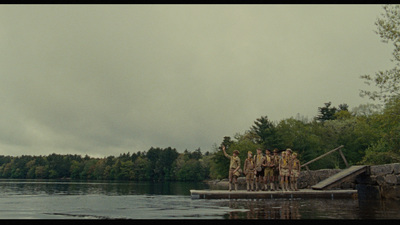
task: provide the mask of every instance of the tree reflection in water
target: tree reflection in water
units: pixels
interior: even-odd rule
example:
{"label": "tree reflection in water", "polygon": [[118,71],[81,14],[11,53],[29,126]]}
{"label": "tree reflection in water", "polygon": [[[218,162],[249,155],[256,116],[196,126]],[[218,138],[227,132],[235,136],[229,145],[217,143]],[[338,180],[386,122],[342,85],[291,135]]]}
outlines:
{"label": "tree reflection in water", "polygon": [[230,209],[234,209],[225,217],[228,219],[301,219],[301,215],[299,212],[300,202],[297,200],[290,200],[286,199],[282,200],[268,200],[262,199],[258,200],[252,199],[247,200],[230,200],[228,204]]}
{"label": "tree reflection in water", "polygon": [[[119,196],[127,196],[127,199],[143,199],[133,197],[133,195],[169,195],[171,198],[163,198],[163,205],[158,205],[159,202],[141,202],[145,205],[149,203],[150,207],[145,207],[139,208],[145,212],[153,207],[159,207],[165,211],[175,209],[178,211],[171,213],[174,217],[177,213],[186,217],[186,211],[182,211],[182,204],[184,204],[184,209],[189,211],[196,210],[196,216],[200,215],[221,217],[227,219],[342,219],[400,219],[400,201],[357,199],[240,199],[236,200],[216,199],[204,199],[192,200],[190,197],[190,190],[194,189],[199,190],[208,188],[204,183],[180,182],[150,182],[96,181],[84,182],[86,181],[52,180],[10,180],[4,179],[0,181],[0,194],[10,200],[15,196],[28,196],[27,199],[41,200],[46,201],[47,196],[54,196],[54,199],[62,199],[64,195],[80,195],[85,199],[99,200],[101,203],[106,195],[112,202],[114,195],[117,200]],[[130,202],[125,202],[126,208],[136,212],[138,208],[135,208],[140,202],[133,204]],[[111,217],[123,213],[119,210],[110,212]],[[104,211],[100,211],[98,215],[103,216]],[[6,215],[7,211],[3,209],[3,216]],[[176,199],[172,196],[182,196]],[[66,207],[61,204],[61,210]],[[131,212],[127,217],[132,216]],[[66,199],[72,199],[67,196]],[[172,208],[171,205],[176,204]]]}
{"label": "tree reflection in water", "polygon": [[280,220],[297,219],[383,219],[399,219],[400,217],[399,213],[400,205],[400,201],[378,200],[362,200],[364,201],[353,199],[257,199],[239,199],[237,200],[228,200],[219,202],[219,206],[228,207],[231,211],[224,216],[225,219],[276,219]]}

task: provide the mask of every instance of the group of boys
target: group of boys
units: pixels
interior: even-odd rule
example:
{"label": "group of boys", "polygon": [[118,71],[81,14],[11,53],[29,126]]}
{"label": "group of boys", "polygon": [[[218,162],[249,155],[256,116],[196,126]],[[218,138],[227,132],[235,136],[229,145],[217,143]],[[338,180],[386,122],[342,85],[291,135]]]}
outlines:
{"label": "group of boys", "polygon": [[[271,151],[266,148],[264,156],[261,149],[257,149],[257,154],[253,156],[251,151],[248,152],[248,156],[244,163],[243,172],[246,178],[247,191],[269,191],[267,190],[278,191],[278,183],[280,183],[281,189],[283,191],[287,191],[291,190],[298,191],[297,182],[300,172],[300,162],[297,158],[297,153],[293,153],[293,151],[289,148],[281,153],[281,156],[278,155],[278,149],[274,149],[272,156]],[[224,155],[230,159],[229,176],[229,191],[232,191],[232,184],[234,184],[236,191],[238,184],[237,179],[240,175],[241,172],[240,165],[239,151],[234,149],[233,156],[228,155],[225,150],[225,146],[222,147]],[[290,181],[290,187],[288,186]]]}

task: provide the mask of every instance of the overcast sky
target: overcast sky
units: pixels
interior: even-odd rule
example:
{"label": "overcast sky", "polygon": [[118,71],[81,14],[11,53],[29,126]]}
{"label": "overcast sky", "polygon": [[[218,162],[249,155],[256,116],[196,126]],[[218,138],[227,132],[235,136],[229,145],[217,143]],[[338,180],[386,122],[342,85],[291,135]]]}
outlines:
{"label": "overcast sky", "polygon": [[367,88],[360,76],[391,68],[391,46],[380,41],[374,23],[383,10],[381,5],[0,5],[0,155],[87,154],[96,158],[130,152],[146,151],[151,147],[174,147],[181,153],[186,149],[192,151],[200,147],[203,152],[212,150],[212,144],[221,142],[224,136],[233,136],[249,129],[255,119],[267,115],[269,119],[277,122],[300,114],[311,119],[318,114],[318,108],[330,101],[335,106],[346,102],[351,108],[371,101],[359,96],[359,90]]}

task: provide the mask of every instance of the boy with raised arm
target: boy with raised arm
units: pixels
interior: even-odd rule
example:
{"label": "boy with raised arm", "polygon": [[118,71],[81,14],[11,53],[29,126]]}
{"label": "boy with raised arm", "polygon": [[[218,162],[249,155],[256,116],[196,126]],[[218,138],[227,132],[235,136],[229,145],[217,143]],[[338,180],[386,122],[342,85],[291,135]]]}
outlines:
{"label": "boy with raised arm", "polygon": [[232,191],[232,183],[234,183],[235,187],[236,192],[237,190],[238,183],[237,181],[238,176],[239,178],[240,172],[239,173],[240,166],[240,158],[238,157],[239,153],[238,149],[233,151],[233,156],[230,156],[226,153],[224,144],[223,146],[222,144],[222,149],[224,153],[225,156],[230,159],[229,174],[229,191]]}

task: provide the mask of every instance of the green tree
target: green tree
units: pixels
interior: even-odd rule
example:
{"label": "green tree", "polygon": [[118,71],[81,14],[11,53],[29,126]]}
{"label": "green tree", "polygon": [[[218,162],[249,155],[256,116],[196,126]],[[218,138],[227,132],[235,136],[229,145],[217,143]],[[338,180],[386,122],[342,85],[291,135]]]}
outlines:
{"label": "green tree", "polygon": [[190,158],[192,159],[199,160],[201,159],[203,155],[202,156],[201,149],[199,148],[197,149],[193,152],[190,154]]}
{"label": "green tree", "polygon": [[334,116],[337,111],[337,108],[335,107],[331,107],[331,102],[327,102],[329,103],[324,103],[325,106],[323,107],[318,107],[319,114],[316,118],[317,121],[324,122],[328,120],[334,120],[335,118],[335,116]]}
{"label": "green tree", "polygon": [[10,162],[6,163],[3,169],[3,172],[2,177],[7,178],[11,177],[12,173],[12,168],[14,160],[13,158]]}
{"label": "green tree", "polygon": [[150,177],[154,180],[160,180],[161,178],[161,172],[160,165],[158,165],[159,158],[162,150],[159,148],[155,148],[151,147],[148,151],[146,155],[146,156],[149,161],[149,173]]}
{"label": "green tree", "polygon": [[400,154],[400,96],[395,96],[397,97],[393,97],[386,102],[385,108],[380,120],[381,122],[381,126],[383,130],[384,133],[383,138],[388,144],[392,151],[397,154]]}
{"label": "green tree", "polygon": [[102,180],[103,178],[104,172],[106,165],[105,161],[107,160],[104,159],[100,159],[100,161],[99,159],[95,165],[95,167],[93,173],[93,178],[97,180]]}
{"label": "green tree", "polygon": [[150,164],[148,160],[144,157],[142,159],[142,156],[138,156],[135,161],[133,167],[133,179],[136,180],[140,181],[149,180],[150,178],[150,173],[149,175],[150,168]]}
{"label": "green tree", "polygon": [[48,173],[48,177],[51,179],[54,179],[59,178],[59,175],[57,171],[53,169],[50,169]]}
{"label": "green tree", "polygon": [[400,155],[395,153],[392,151],[388,151],[389,147],[387,143],[383,140],[381,139],[376,143],[372,144],[372,146],[367,149],[366,152],[365,156],[362,161],[361,163],[363,164],[374,165],[386,164],[393,163],[398,163],[400,160]]}
{"label": "green tree", "polygon": [[37,166],[35,172],[35,177],[39,179],[46,179],[50,177],[48,177],[49,173],[48,166]]}
{"label": "green tree", "polygon": [[398,162],[400,158],[400,97],[393,97],[387,101],[384,108],[383,113],[372,117],[373,119],[371,123],[374,129],[380,133],[380,139],[369,147],[366,151],[365,157],[363,159],[362,163],[369,164],[377,164]]}
{"label": "green tree", "polygon": [[392,53],[393,57],[392,61],[396,65],[391,69],[376,72],[374,78],[370,75],[362,75],[361,78],[364,79],[366,84],[370,86],[372,82],[378,89],[378,91],[360,90],[360,96],[364,97],[366,96],[373,100],[384,100],[385,102],[395,96],[400,95],[400,86],[399,82],[400,78],[400,68],[399,70],[400,62],[400,5],[384,5],[383,8],[385,12],[381,14],[381,17],[376,20],[375,24],[378,30],[374,32],[378,34],[384,43],[392,43],[394,48]]}
{"label": "green tree", "polygon": [[26,178],[30,179],[34,179],[35,177],[36,163],[36,159],[34,159],[30,161],[26,164],[27,169],[28,167],[29,169],[27,173]]}
{"label": "green tree", "polygon": [[108,165],[106,165],[103,173],[103,179],[106,180],[111,180],[114,178],[112,177],[111,176],[111,169],[112,167]]}
{"label": "green tree", "polygon": [[271,149],[275,147],[276,146],[278,141],[276,135],[276,130],[275,126],[273,122],[269,120],[267,116],[263,116],[259,118],[257,118],[255,122],[254,120],[254,125],[251,126],[249,135],[254,134],[255,139],[254,141],[259,144],[260,144],[264,147],[262,148],[267,148]]}
{"label": "green tree", "polygon": [[118,180],[120,177],[121,166],[121,162],[120,159],[116,159],[116,160],[113,166],[111,167],[109,175],[110,179],[113,179]]}
{"label": "green tree", "polygon": [[70,175],[72,179],[80,179],[80,173],[82,172],[84,165],[84,163],[83,162],[79,162],[76,160],[72,160],[70,168]]}
{"label": "green tree", "polygon": [[85,159],[84,164],[83,169],[80,174],[80,179],[95,179],[94,173],[96,164],[98,160],[99,159],[95,159],[91,158],[92,159],[86,160]]}
{"label": "green tree", "polygon": [[366,117],[371,116],[375,114],[379,114],[381,111],[381,106],[376,104],[366,103],[368,104],[361,104],[358,106],[353,108],[351,111],[352,114],[357,117],[362,117],[360,116]]}
{"label": "green tree", "polygon": [[118,179],[121,180],[129,180],[134,178],[134,174],[133,171],[134,167],[134,163],[132,161],[128,160],[121,162],[120,173],[118,175]]}
{"label": "green tree", "polygon": [[[321,142],[320,137],[315,134],[312,125],[299,120],[293,118],[289,118],[280,121],[276,127],[277,131],[277,135],[280,141],[276,147],[279,149],[283,149],[290,148],[294,151],[298,153],[298,159],[305,162],[309,161],[317,157],[320,152],[320,148]],[[321,126],[320,124],[314,123],[315,126]]]}
{"label": "green tree", "polygon": [[162,176],[162,180],[171,180],[173,176],[173,170],[174,172],[173,164],[179,154],[176,150],[170,147],[166,148],[161,151],[161,155],[157,164],[158,165],[160,166],[160,171],[162,171],[161,176]]}
{"label": "green tree", "polygon": [[199,181],[204,180],[206,176],[205,172],[206,172],[204,167],[202,166],[201,162],[195,159],[189,159],[188,161],[184,162],[180,169],[177,172],[177,176],[178,180],[183,181]]}
{"label": "green tree", "polygon": [[0,166],[10,162],[11,161],[11,157],[9,156],[0,155]]}

